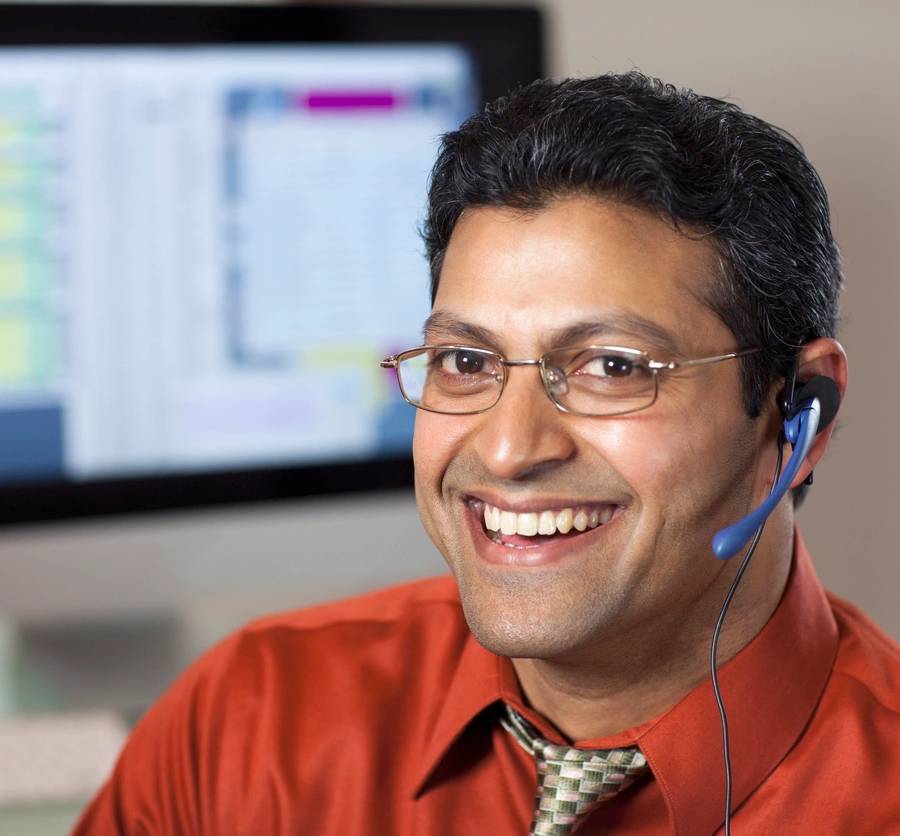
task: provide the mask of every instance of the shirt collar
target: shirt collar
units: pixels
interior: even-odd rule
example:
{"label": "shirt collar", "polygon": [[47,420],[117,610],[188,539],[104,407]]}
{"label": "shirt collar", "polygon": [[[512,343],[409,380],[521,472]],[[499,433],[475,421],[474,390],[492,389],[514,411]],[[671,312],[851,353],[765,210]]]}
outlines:
{"label": "shirt collar", "polygon": [[[729,721],[733,781],[733,810],[765,779],[792,747],[806,725],[826,684],[837,649],[837,628],[801,535],[796,531],[793,564],[782,600],[763,630],[719,670],[719,682]],[[605,739],[576,742],[581,747],[599,748],[637,744],[646,756],[669,809],[675,833],[714,832],[723,822],[724,784],[720,722],[710,682],[706,681],[661,715],[647,723]],[[497,701],[509,702],[550,738],[559,738],[544,719],[525,706],[511,662],[486,650],[469,634],[439,715],[423,751],[420,770],[415,774],[414,795],[419,795],[443,758],[477,715]]]}
{"label": "shirt collar", "polygon": [[498,656],[483,648],[469,632],[462,653],[431,734],[424,748],[420,769],[414,773],[413,797],[420,795],[440,762],[471,721],[487,707],[499,701],[522,704],[521,691],[513,668],[508,658]]}

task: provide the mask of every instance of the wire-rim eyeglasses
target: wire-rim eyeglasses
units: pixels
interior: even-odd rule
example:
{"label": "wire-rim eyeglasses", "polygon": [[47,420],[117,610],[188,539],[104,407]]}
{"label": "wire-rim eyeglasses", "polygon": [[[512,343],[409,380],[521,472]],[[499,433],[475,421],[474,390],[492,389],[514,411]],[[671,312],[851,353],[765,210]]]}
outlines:
{"label": "wire-rim eyeglasses", "polygon": [[660,374],[677,370],[710,365],[760,352],[762,348],[752,347],[709,356],[665,361],[654,360],[647,351],[624,346],[592,345],[555,349],[533,359],[508,359],[492,350],[457,344],[421,345],[384,358],[379,365],[395,370],[401,394],[408,403],[420,409],[441,414],[470,415],[487,411],[499,402],[509,377],[508,369],[515,366],[538,366],[546,394],[557,409],[566,414],[588,417],[613,417],[640,411],[653,405],[658,398]]}

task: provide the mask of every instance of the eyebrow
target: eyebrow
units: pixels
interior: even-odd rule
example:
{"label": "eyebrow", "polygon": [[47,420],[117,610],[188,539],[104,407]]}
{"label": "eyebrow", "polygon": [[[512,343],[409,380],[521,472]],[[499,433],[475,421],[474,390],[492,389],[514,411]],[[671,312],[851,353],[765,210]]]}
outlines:
{"label": "eyebrow", "polygon": [[[613,314],[600,319],[583,320],[550,332],[548,341],[551,346],[562,347],[576,345],[582,341],[614,334],[632,337],[653,348],[676,354],[676,339],[666,328],[637,314]],[[425,322],[423,333],[426,343],[430,334],[438,332],[452,339],[471,340],[500,352],[500,337],[488,328],[461,320],[444,311],[434,311]]]}

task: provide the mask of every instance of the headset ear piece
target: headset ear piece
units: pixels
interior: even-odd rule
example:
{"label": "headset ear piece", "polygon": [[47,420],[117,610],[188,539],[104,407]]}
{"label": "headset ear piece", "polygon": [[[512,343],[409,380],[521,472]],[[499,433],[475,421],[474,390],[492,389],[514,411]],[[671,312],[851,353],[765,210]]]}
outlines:
{"label": "headset ear piece", "polygon": [[835,418],[840,402],[840,393],[836,383],[831,377],[817,376],[804,383],[799,383],[800,388],[795,393],[791,404],[785,405],[787,390],[779,394],[779,401],[785,412],[784,437],[793,447],[788,464],[778,475],[778,479],[763,503],[742,519],[715,534],[712,543],[714,554],[721,559],[728,559],[738,552],[764,523],[768,516],[787,491],[814,443],[815,436]]}
{"label": "headset ear piece", "polygon": [[[840,394],[837,384],[832,378],[825,376],[817,376],[800,384],[800,388],[795,392],[793,403],[789,405],[784,405],[785,413],[785,421],[791,420],[803,406],[807,402],[814,398],[819,399],[820,409],[820,417],[817,430],[817,434],[827,427],[837,414],[840,403]],[[781,398],[784,404],[785,393],[783,390]]]}

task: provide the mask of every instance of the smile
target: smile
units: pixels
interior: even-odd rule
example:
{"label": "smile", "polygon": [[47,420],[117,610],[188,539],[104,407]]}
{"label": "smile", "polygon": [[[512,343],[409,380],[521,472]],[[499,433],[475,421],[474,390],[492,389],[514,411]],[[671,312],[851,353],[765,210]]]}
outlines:
{"label": "smile", "polygon": [[558,561],[588,548],[608,525],[616,521],[624,510],[623,506],[613,503],[589,503],[539,509],[534,506],[516,511],[470,496],[466,498],[468,523],[477,552],[486,562],[517,566],[537,566]]}
{"label": "smile", "polygon": [[557,533],[566,534],[574,530],[579,533],[608,523],[612,518],[616,506],[608,504],[590,507],[568,507],[557,510],[543,510],[539,512],[516,513],[485,503],[483,512],[485,528],[489,532],[505,535],[519,535],[527,537],[544,536],[551,536]]}

